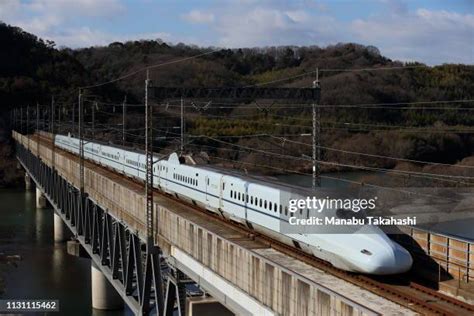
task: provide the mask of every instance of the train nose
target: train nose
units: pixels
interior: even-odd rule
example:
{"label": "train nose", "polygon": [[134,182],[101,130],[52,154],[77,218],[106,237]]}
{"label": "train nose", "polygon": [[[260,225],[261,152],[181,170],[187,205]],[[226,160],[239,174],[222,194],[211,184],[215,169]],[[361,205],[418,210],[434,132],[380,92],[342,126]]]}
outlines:
{"label": "train nose", "polygon": [[386,274],[396,274],[403,273],[407,271],[411,268],[413,261],[412,257],[408,251],[396,243],[393,243],[392,249],[386,249],[386,251],[381,252],[369,259],[369,263],[365,272],[371,274],[385,275]]}

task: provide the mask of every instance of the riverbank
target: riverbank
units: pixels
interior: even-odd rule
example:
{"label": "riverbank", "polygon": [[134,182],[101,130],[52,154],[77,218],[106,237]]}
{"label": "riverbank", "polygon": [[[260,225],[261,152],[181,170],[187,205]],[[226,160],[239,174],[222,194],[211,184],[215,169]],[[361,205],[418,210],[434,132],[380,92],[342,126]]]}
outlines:
{"label": "riverbank", "polygon": [[1,142],[0,145],[0,188],[18,188],[21,186],[24,174],[22,170],[17,168],[17,162],[14,156],[14,151],[13,147],[11,143],[7,141],[8,142]]}
{"label": "riverbank", "polygon": [[53,209],[35,209],[35,191],[25,191],[21,189],[0,189],[0,242],[0,253],[7,255],[19,255],[23,259],[15,265],[7,264],[0,264],[0,275],[4,280],[4,291],[0,295],[0,299],[55,299],[59,300],[60,315],[91,315],[116,316],[131,315],[131,312],[127,309],[120,311],[103,311],[93,310],[91,306],[91,276],[90,259],[76,257],[68,255],[65,243],[55,243],[53,239]]}

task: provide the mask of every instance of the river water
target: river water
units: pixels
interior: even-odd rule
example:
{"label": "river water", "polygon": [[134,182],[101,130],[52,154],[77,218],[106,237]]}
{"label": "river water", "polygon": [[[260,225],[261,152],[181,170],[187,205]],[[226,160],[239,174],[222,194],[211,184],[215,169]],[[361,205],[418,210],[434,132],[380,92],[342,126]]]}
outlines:
{"label": "river water", "polygon": [[[0,276],[3,280],[4,284],[0,286],[5,291],[0,295],[0,299],[59,299],[61,313],[52,313],[52,315],[133,315],[127,307],[124,311],[106,312],[91,309],[90,259],[78,258],[67,255],[65,243],[58,244],[53,242],[53,209],[40,210],[35,208],[35,191],[13,190],[0,190],[0,252],[9,255],[19,255],[23,258],[16,267],[0,265]],[[437,231],[471,239],[474,239],[474,219],[442,223],[437,227]],[[311,187],[311,177],[295,175],[277,177],[282,181],[301,186]],[[343,187],[348,186],[347,182],[332,179],[323,179],[322,187]],[[333,174],[332,176],[356,181],[365,175],[365,173],[347,173]]]}
{"label": "river water", "polygon": [[13,190],[0,190],[0,252],[9,255],[20,255],[22,259],[16,267],[9,265],[1,265],[0,276],[3,280],[3,292],[0,296],[1,299],[59,299],[60,313],[51,313],[51,315],[102,315],[106,316],[117,315],[133,315],[128,309],[122,311],[108,312],[93,310],[91,306],[91,290],[90,259],[78,258],[68,255],[65,243],[54,243],[53,236],[53,209],[35,209],[35,191]]}

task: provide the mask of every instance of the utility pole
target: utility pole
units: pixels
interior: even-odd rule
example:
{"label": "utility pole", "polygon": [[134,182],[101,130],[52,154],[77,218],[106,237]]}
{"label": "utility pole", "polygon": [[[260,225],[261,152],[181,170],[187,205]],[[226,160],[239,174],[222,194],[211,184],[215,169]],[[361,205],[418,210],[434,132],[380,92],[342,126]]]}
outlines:
{"label": "utility pole", "polygon": [[26,119],[27,123],[26,126],[27,126],[26,130],[26,134],[28,134],[29,117],[29,105],[27,105],[26,112]]}
{"label": "utility pole", "polygon": [[20,107],[20,130],[23,135],[23,107]]}
{"label": "utility pole", "polygon": [[40,157],[39,152],[40,147],[40,143],[39,130],[39,103],[37,102],[36,119],[36,130],[38,134],[37,147],[37,156]]}
{"label": "utility pole", "polygon": [[126,140],[125,131],[125,126],[126,118],[125,120],[126,114],[126,108],[127,96],[125,95],[123,103],[122,116],[122,146],[125,146],[125,138]]}
{"label": "utility pole", "polygon": [[80,186],[81,200],[84,192],[84,149],[83,128],[83,106],[82,89],[79,89],[78,102],[78,133],[80,142],[79,143],[80,166]]}
{"label": "utility pole", "polygon": [[95,139],[95,112],[96,108],[98,105],[97,106],[97,101],[92,104],[92,139]]}
{"label": "utility pole", "polygon": [[149,70],[148,68],[146,73],[145,88],[145,139],[146,161],[146,185],[145,189],[146,201],[146,216],[147,236],[146,251],[145,280],[143,283],[143,295],[141,301],[141,315],[148,315],[151,308],[149,300],[151,290],[152,280],[154,279],[153,283],[155,292],[157,315],[162,315],[164,306],[163,292],[162,285],[163,281],[161,273],[160,260],[160,251],[159,247],[155,246],[154,233],[155,225],[154,216],[153,185],[153,167],[154,162],[153,147],[153,116],[151,103],[149,103],[149,90],[151,83],[149,76]]}
{"label": "utility pole", "polygon": [[65,108],[61,106],[59,106],[58,111],[58,122],[57,133],[60,134],[61,134],[61,111]]}
{"label": "utility pole", "polygon": [[[316,188],[321,186],[321,180],[320,175],[321,171],[320,167],[321,153],[320,143],[321,139],[321,123],[320,121],[321,117],[320,108],[315,100],[312,105],[312,127],[313,133],[312,152],[312,160],[313,164],[312,169],[312,189],[315,190]],[[319,71],[316,67],[316,78],[313,82],[313,89],[320,89],[319,78]]]}
{"label": "utility pole", "polygon": [[185,124],[184,115],[184,101],[182,97],[181,98],[181,125],[180,132],[181,130],[180,141],[180,150],[182,155],[184,152],[184,137],[185,133],[184,128]]}
{"label": "utility pole", "polygon": [[83,123],[84,123],[83,119],[84,115],[83,110],[83,93],[82,89],[79,89],[78,100],[78,125],[79,145],[80,167],[80,187],[77,211],[76,215],[74,217],[77,230],[77,234],[82,234],[82,226],[80,222],[80,216],[84,209],[84,202],[85,196],[84,192],[85,182],[84,159],[84,146]]}
{"label": "utility pole", "polygon": [[74,134],[75,134],[75,106],[73,103],[72,108],[72,124],[71,133]]}
{"label": "utility pole", "polygon": [[147,247],[154,247],[154,220],[153,197],[153,147],[152,108],[148,100],[148,95],[150,82],[149,77],[149,72],[148,68],[146,73],[145,88],[145,140],[146,162],[146,185],[145,189],[146,199],[146,214],[147,236]]}
{"label": "utility pole", "polygon": [[52,96],[51,99],[51,105],[50,124],[50,132],[53,138],[51,143],[52,161],[52,168],[54,172],[55,164],[55,146],[54,142],[55,138],[54,133],[54,129],[55,109],[55,105],[54,96]]}
{"label": "utility pole", "polygon": [[[27,118],[27,127],[29,124],[29,105],[27,105],[27,110],[26,114]],[[29,151],[30,149],[30,139],[28,136],[27,141],[27,147]],[[29,155],[28,158],[29,160]]]}

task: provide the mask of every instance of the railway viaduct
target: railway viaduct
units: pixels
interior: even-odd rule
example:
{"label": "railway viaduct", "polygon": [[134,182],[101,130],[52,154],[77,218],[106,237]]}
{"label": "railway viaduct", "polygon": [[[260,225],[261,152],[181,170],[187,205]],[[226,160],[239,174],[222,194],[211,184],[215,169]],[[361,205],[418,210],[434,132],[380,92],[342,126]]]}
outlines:
{"label": "railway viaduct", "polygon": [[[13,131],[18,161],[25,170],[27,183],[35,182],[38,209],[50,204],[54,210],[54,235],[57,242],[64,241],[67,229],[72,232],[75,241],[91,260],[92,282],[92,306],[98,309],[119,309],[124,303],[137,315],[172,315],[176,311],[181,315],[191,315],[196,306],[189,301],[201,302],[212,301],[220,303],[229,313],[244,315],[415,315],[416,308],[409,308],[383,296],[330,274],[321,269],[285,252],[258,238],[241,227],[234,226],[190,205],[185,204],[157,192],[153,193],[154,232],[152,240],[153,247],[148,247],[146,208],[147,201],[143,185],[103,167],[81,159],[54,146],[52,134],[41,132],[29,136]],[[84,191],[81,199],[81,162],[83,170]],[[418,303],[414,297],[414,307]]]}

